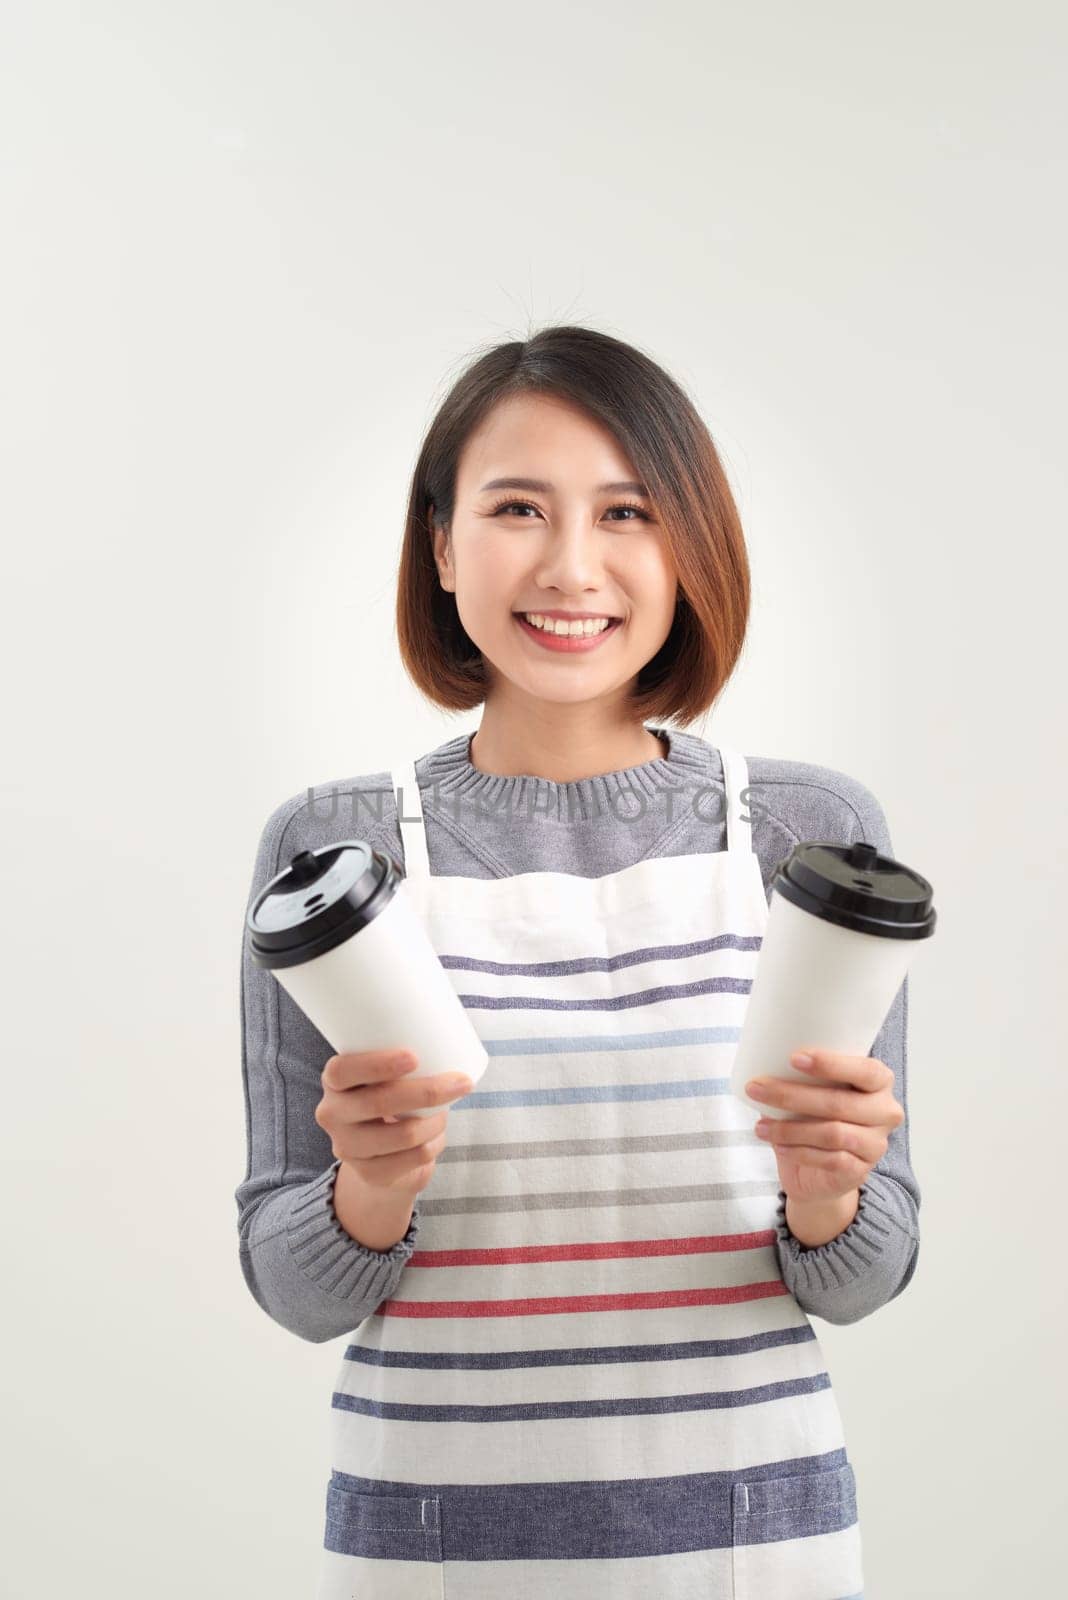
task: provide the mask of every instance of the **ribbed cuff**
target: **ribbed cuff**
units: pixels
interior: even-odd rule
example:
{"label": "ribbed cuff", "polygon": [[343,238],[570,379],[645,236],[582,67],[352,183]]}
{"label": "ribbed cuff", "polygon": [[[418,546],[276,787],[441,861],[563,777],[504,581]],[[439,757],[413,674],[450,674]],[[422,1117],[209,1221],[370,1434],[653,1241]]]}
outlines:
{"label": "ribbed cuff", "polygon": [[918,1236],[901,1215],[895,1215],[867,1182],[860,1186],[858,1208],[852,1222],[834,1238],[819,1246],[806,1246],[793,1235],[786,1220],[787,1193],[779,1189],[776,1219],[776,1233],[780,1255],[784,1255],[790,1266],[790,1280],[804,1293],[812,1295],[843,1287],[859,1278],[873,1266],[896,1230],[915,1240]]}
{"label": "ribbed cuff", "polygon": [[339,1158],[307,1188],[303,1197],[292,1208],[287,1234],[289,1250],[307,1278],[330,1295],[347,1301],[355,1299],[376,1306],[388,1294],[399,1267],[407,1263],[413,1252],[419,1229],[418,1204],[413,1205],[411,1222],[404,1237],[382,1252],[359,1243],[342,1227],[334,1208],[334,1183],[341,1163]]}

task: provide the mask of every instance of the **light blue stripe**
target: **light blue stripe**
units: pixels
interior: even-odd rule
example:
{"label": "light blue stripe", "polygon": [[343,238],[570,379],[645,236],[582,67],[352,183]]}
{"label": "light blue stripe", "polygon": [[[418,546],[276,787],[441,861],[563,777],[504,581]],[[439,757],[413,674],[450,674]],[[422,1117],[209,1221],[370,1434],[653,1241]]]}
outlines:
{"label": "light blue stripe", "polygon": [[554,1035],[547,1037],[518,1037],[482,1040],[489,1055],[521,1055],[566,1054],[582,1051],[623,1051],[738,1042],[742,1030],[735,1026],[712,1026],[694,1028],[661,1030],[629,1034]]}
{"label": "light blue stripe", "polygon": [[521,1106],[570,1105],[596,1103],[644,1102],[727,1094],[731,1092],[730,1079],[725,1077],[653,1082],[647,1084],[573,1085],[559,1086],[554,1088],[501,1091],[473,1091],[451,1105],[451,1112],[475,1109],[497,1109]]}

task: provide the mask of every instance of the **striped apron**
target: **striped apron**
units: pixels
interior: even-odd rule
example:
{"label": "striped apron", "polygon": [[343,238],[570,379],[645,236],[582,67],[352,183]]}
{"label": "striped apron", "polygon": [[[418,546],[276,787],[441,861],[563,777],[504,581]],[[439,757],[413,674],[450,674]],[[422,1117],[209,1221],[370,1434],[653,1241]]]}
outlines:
{"label": "striped apron", "polygon": [[450,1109],[447,1143],[419,1200],[419,1240],[397,1290],[354,1330],[333,1390],[324,1547],[317,1600],[683,1600],[860,1600],[863,1564],[854,1475],[821,1346],[808,1318],[782,1280],[774,1233],[779,1178],[773,1150],[753,1134],[756,1113],[728,1090],[731,1067],[769,909],[742,797],[748,778],[743,756],[722,748],[728,813],[726,850],[645,860],[596,879],[542,870],[489,880],[431,874],[413,762],[393,773],[404,834],[407,889],[491,1059],[479,1084]]}

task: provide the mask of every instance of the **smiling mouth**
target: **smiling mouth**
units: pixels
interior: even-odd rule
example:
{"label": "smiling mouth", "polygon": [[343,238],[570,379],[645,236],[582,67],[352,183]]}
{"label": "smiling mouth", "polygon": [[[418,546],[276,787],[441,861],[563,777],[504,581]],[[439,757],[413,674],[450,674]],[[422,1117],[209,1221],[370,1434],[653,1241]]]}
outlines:
{"label": "smiling mouth", "polygon": [[[544,624],[548,624],[554,630],[562,625],[570,632],[575,624],[582,624],[581,632],[592,631],[601,631],[600,624],[622,621],[621,617],[603,613],[590,613],[544,612],[534,609],[513,612],[513,615],[527,620],[537,617]],[[586,629],[586,624],[594,625],[590,630]]]}
{"label": "smiling mouth", "polygon": [[[594,629],[571,632],[570,628],[558,633],[555,627],[540,627],[528,621],[526,613],[514,612],[513,616],[522,632],[542,648],[559,653],[587,653],[596,649],[622,626],[622,618],[609,618],[606,625]],[[551,622],[568,622],[566,618],[555,619],[545,618]],[[592,622],[604,620],[603,613],[601,618],[588,620]],[[530,615],[544,616],[544,613],[534,612]],[[575,622],[586,619],[574,618]]]}

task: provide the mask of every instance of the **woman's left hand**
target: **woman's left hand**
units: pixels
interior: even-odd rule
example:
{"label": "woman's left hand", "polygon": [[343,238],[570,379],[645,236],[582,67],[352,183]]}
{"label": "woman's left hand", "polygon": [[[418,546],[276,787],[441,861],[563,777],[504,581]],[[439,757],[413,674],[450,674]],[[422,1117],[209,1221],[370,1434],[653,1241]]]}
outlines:
{"label": "woman's left hand", "polygon": [[[810,1073],[822,1082],[810,1083],[775,1077],[750,1079],[746,1091],[764,1103],[798,1115],[796,1120],[770,1117],[756,1124],[756,1133],[775,1149],[781,1186],[787,1196],[798,1201],[829,1201],[857,1191],[887,1150],[889,1133],[904,1121],[905,1111],[893,1094],[894,1076],[892,1069],[877,1058],[850,1055],[809,1046],[805,1051],[814,1058]],[[791,1056],[791,1064],[800,1066],[797,1056]],[[753,1092],[763,1086],[765,1094]]]}

